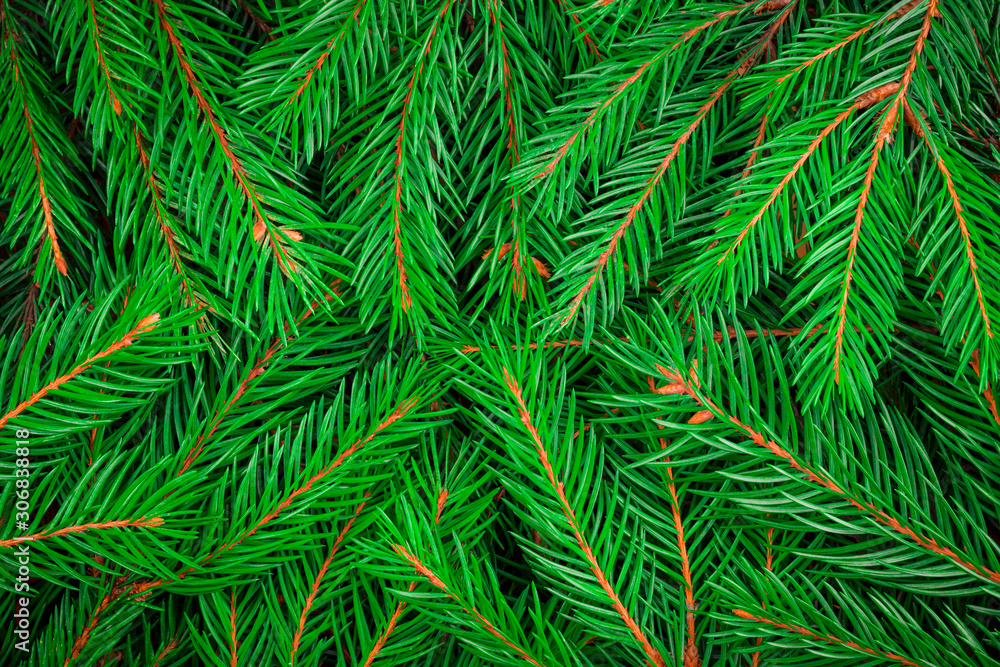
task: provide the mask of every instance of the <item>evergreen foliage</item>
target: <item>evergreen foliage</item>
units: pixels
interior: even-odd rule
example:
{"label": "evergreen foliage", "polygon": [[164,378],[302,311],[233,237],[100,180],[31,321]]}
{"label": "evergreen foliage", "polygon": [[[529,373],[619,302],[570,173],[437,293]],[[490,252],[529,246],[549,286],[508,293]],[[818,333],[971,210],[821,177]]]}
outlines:
{"label": "evergreen foliage", "polygon": [[0,0],[0,556],[3,617],[23,614],[22,553],[30,552],[30,654],[19,650],[13,632],[0,643],[0,663],[51,667],[208,665],[641,667],[897,665],[915,667],[1000,666],[1000,264],[1000,13],[994,0],[750,0],[598,0]]}

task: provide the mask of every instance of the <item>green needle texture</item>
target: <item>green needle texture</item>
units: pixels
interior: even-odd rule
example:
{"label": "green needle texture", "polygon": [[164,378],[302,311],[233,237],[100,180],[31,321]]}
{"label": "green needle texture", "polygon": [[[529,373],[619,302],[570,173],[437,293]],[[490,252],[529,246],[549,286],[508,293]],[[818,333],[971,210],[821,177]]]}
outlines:
{"label": "green needle texture", "polygon": [[0,615],[0,666],[66,667],[1000,667],[1000,10],[989,0],[0,0]]}

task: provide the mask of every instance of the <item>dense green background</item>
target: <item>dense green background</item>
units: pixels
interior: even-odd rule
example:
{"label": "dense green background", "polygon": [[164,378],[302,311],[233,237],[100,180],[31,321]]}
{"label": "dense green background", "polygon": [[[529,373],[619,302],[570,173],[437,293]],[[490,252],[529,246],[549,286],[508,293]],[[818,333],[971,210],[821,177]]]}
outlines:
{"label": "dense green background", "polygon": [[[1000,665],[1000,421],[993,392],[1000,375],[1000,86],[1000,13],[992,0],[698,2],[694,1],[304,0],[0,0],[0,479],[1,611],[12,631],[0,644],[0,663],[44,665],[546,666]],[[15,649],[16,578],[25,543],[30,553],[30,654]]]}

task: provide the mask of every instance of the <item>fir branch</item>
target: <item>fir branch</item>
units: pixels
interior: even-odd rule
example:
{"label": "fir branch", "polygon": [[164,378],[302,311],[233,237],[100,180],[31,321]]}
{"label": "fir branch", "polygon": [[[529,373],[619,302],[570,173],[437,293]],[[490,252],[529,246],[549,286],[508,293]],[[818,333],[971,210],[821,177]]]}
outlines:
{"label": "fir branch", "polygon": [[848,300],[856,258],[861,228],[864,218],[865,207],[868,201],[882,148],[892,135],[900,104],[905,97],[920,55],[930,30],[932,17],[936,14],[937,0],[928,0],[921,32],[914,46],[908,63],[899,82],[894,91],[894,99],[882,113],[882,121],[876,133],[871,159],[865,175],[855,216],[848,248],[847,266],[843,282],[842,297],[837,319],[833,363],[835,385],[839,383],[844,341],[843,335],[847,319]]}
{"label": "fir branch", "polygon": [[[272,362],[279,360],[280,356],[276,357],[285,347],[287,340],[276,336],[271,345],[249,370],[243,376],[228,400],[215,414],[206,431],[200,434],[190,449],[177,473],[178,477],[184,474],[199,458],[204,450],[206,444],[218,430],[221,424],[233,408],[237,407],[253,381],[264,375]],[[315,300],[307,310],[294,321],[296,327],[312,317],[320,304]],[[331,301],[342,295],[338,288],[339,280],[331,286],[331,291],[326,294],[326,300]],[[292,324],[286,320],[283,333],[288,334]]]}
{"label": "fir branch", "polygon": [[175,271],[181,278],[181,288],[185,292],[186,304],[190,307],[202,307],[206,305],[204,301],[195,294],[184,266],[176,240],[176,235],[167,218],[167,207],[161,192],[148,155],[143,145],[144,136],[138,124],[133,124],[133,132],[136,146],[141,164],[145,172],[145,181],[151,200],[153,212],[167,249],[168,256]]}
{"label": "fir branch", "polygon": [[[322,580],[334,559],[343,541],[347,535],[355,520],[364,508],[368,501],[364,501],[356,507],[353,515],[341,530],[330,549],[329,553],[313,580],[311,589],[299,617],[298,626],[293,639],[289,662],[291,667],[295,662],[295,655],[298,650],[309,612],[318,592]],[[371,494],[365,493],[366,497]]]}
{"label": "fir branch", "polygon": [[101,30],[99,24],[96,10],[94,0],[88,0],[90,12],[91,26],[90,24],[91,35],[96,53],[98,62],[108,94],[110,100],[115,113],[120,116],[122,111],[122,105],[112,86],[112,75],[105,61],[103,48],[101,46],[99,37]]}
{"label": "fir branch", "polygon": [[133,328],[120,339],[103,350],[89,357],[65,374],[56,378],[34,393],[19,404],[12,410],[0,418],[0,428],[4,427],[11,421],[44,398],[50,393],[55,391],[92,367],[96,361],[108,357],[138,341],[137,337],[149,332],[156,327],[160,317],[158,313],[154,313],[140,320]]}
{"label": "fir branch", "polygon": [[[508,156],[508,161],[512,170],[519,164],[519,154],[517,128],[519,123],[512,99],[512,68],[509,59],[508,43],[504,34],[504,26],[499,2],[494,0],[491,6],[487,0],[487,11],[500,48],[500,55],[503,105],[507,120],[506,125]],[[501,258],[510,251],[510,269],[513,273],[513,292],[523,300],[527,297],[527,288],[522,255],[522,248],[526,247],[526,237],[518,223],[520,208],[520,200],[511,185],[510,207],[511,211],[511,225],[513,241],[504,243],[497,252],[497,259]],[[547,280],[550,276],[548,270],[539,260],[532,257],[537,273]],[[483,255],[484,260],[492,253],[492,248]]]}
{"label": "fir branch", "polygon": [[858,97],[853,104],[841,112],[828,124],[821,131],[811,142],[804,153],[796,160],[792,167],[773,190],[757,212],[724,251],[716,263],[720,265],[729,258],[735,256],[736,251],[747,236],[762,219],[767,211],[775,202],[802,167],[816,151],[827,137],[854,112],[868,107],[881,101],[898,90],[898,83],[890,83],[875,89]]}
{"label": "fir branch", "polygon": [[659,52],[651,59],[645,62],[630,76],[616,86],[611,93],[602,103],[592,110],[554,152],[550,154],[542,169],[530,177],[534,179],[545,178],[554,172],[577,142],[600,120],[604,113],[638,82],[642,79],[645,73],[656,65],[671,53],[677,50],[702,32],[732,16],[739,14],[741,10],[735,9],[719,12],[707,21],[684,32],[677,41]]}
{"label": "fir branch", "polygon": [[284,105],[290,105],[297,101],[308,87],[314,76],[324,65],[329,58],[335,45],[343,41],[349,29],[357,25],[359,15],[366,5],[367,0],[358,0],[353,12],[343,22],[340,32],[334,34],[326,45],[324,50],[314,63],[306,72],[302,79],[302,83],[286,101]]}
{"label": "fir branch", "polygon": [[405,313],[412,305],[405,261],[402,238],[403,234],[401,218],[403,211],[402,197],[403,185],[403,171],[407,110],[414,93],[414,87],[425,66],[425,60],[431,52],[433,41],[441,21],[448,12],[453,0],[444,0],[438,13],[424,40],[424,45],[407,86],[400,113],[399,130],[395,142],[395,157],[393,177],[394,184],[393,215],[394,226],[393,231],[393,243],[398,287],[400,291],[400,306]]}
{"label": "fir branch", "polygon": [[693,120],[673,143],[670,150],[660,163],[634,203],[630,207],[624,218],[606,242],[606,248],[599,256],[589,276],[570,301],[567,313],[560,322],[561,326],[565,326],[574,319],[588,294],[615,253],[619,244],[654,191],[682,148],[690,139],[704,119],[733,83],[747,72],[768,47],[772,39],[790,15],[798,2],[792,0],[772,23],[759,40],[755,49],[734,69],[728,73],[720,84],[698,110]]}
{"label": "fir branch", "polygon": [[679,374],[657,365],[659,372],[673,384],[667,385],[666,393],[683,393],[694,399],[699,406],[705,406],[704,410],[697,412],[688,423],[702,423],[716,416],[720,416],[745,435],[757,446],[784,460],[790,467],[805,476],[805,481],[814,484],[839,497],[874,522],[882,525],[926,550],[952,562],[964,570],[985,580],[1000,584],[1000,572],[993,571],[973,561],[963,557],[950,547],[940,545],[936,539],[923,534],[894,517],[892,512],[879,509],[875,505],[844,490],[844,484],[835,481],[817,469],[804,462],[774,441],[766,439],[764,435],[739,420],[736,416],[728,415],[710,400],[699,395],[697,374],[694,368],[689,369],[689,381]]}
{"label": "fir branch", "polygon": [[118,599],[127,595],[143,595],[145,591],[144,585],[137,583],[127,584],[124,577],[119,577],[116,581],[110,592],[105,595],[94,609],[89,622],[71,644],[70,651],[64,660],[62,667],[67,667],[72,662],[78,658],[83,650],[87,645],[104,612]]}
{"label": "fir branch", "polygon": [[511,376],[507,369],[503,368],[504,381],[516,403],[520,420],[526,429],[550,484],[549,489],[557,498],[565,518],[576,541],[600,587],[610,600],[613,608],[629,631],[642,648],[649,661],[658,667],[666,667],[666,663],[657,649],[653,647],[642,630],[622,603],[617,593],[599,564],[576,518],[575,512],[567,497],[562,482],[557,480],[548,452],[541,440],[537,427],[533,424],[517,380]]}
{"label": "fir branch", "polygon": [[[394,411],[383,421],[374,428],[366,437],[355,442],[339,454],[335,460],[315,474],[303,485],[294,490],[247,531],[237,539],[220,547],[212,554],[206,557],[203,562],[208,562],[231,550],[252,536],[271,521],[278,517],[281,512],[292,504],[297,497],[311,490],[313,486],[342,465],[362,448],[373,440],[378,434],[406,416],[409,411],[421,400],[420,396],[414,396],[399,403]],[[184,574],[192,572],[195,568],[189,568]]]}
{"label": "fir branch", "polygon": [[220,122],[216,112],[203,91],[204,85],[186,53],[178,32],[171,21],[171,16],[164,0],[154,0],[160,27],[172,49],[179,69],[183,74],[190,93],[208,123],[216,144],[225,157],[234,180],[238,186],[246,203],[250,208],[253,220],[252,235],[255,243],[267,239],[282,270],[287,273],[297,271],[297,265],[292,261],[289,250],[284,240],[302,241],[301,233],[293,230],[276,230],[262,210],[263,202],[250,180],[250,176]]}
{"label": "fir branch", "polygon": [[[988,339],[993,339],[992,327],[987,310],[978,273],[977,263],[969,231],[969,226],[963,214],[963,208],[956,190],[951,173],[939,155],[936,160],[936,165],[945,180],[950,203],[958,221],[965,248],[965,252],[972,277],[980,313]],[[929,143],[927,135],[922,131],[918,133],[933,151],[933,146]]]}
{"label": "fir branch", "polygon": [[[500,631],[474,607],[467,608],[463,605],[462,612],[471,617],[478,625],[500,641],[508,648],[515,652],[519,657],[536,667],[545,667],[544,663],[537,660],[533,657],[523,648],[514,643]],[[413,565],[414,569],[430,583],[441,591],[449,598],[458,604],[463,604],[457,594],[451,591],[435,573],[401,545],[393,543],[392,550]]]}
{"label": "fir branch", "polygon": [[[379,636],[372,648],[367,655],[363,667],[370,667],[385,645],[396,626],[399,619],[407,607],[406,600],[400,600],[397,604],[392,614],[386,627]],[[412,593],[417,584],[417,580],[413,580],[406,591]]]}
{"label": "fir branch", "polygon": [[[363,667],[370,667],[381,652],[395,630],[400,619],[406,610],[408,605],[406,599],[399,599],[384,629],[378,636],[366,656]],[[447,488],[442,487],[438,490],[435,502],[435,512],[430,531],[432,536],[437,535],[449,496]],[[412,593],[418,584],[418,580],[412,580],[406,592]]]}
{"label": "fir branch", "polygon": [[860,28],[836,44],[824,50],[802,63],[798,65],[778,79],[776,83],[781,84],[798,73],[809,68],[816,63],[830,55],[835,54],[842,49],[854,41],[860,38],[876,26],[879,20],[875,19]]}
{"label": "fir branch", "polygon": [[906,667],[927,667],[906,657],[890,652],[886,652],[863,646],[851,640],[844,640],[832,635],[819,634],[801,626],[782,622],[756,615],[741,609],[735,609],[731,612],[740,618],[771,626],[777,629],[783,630],[806,637],[813,641],[845,647],[861,653],[897,663]]}
{"label": "fir branch", "polygon": [[24,40],[8,15],[5,22],[3,34],[10,51],[10,64],[13,71],[13,77],[19,88],[25,128],[34,167],[37,190],[43,213],[45,234],[49,240],[54,264],[62,275],[67,275],[67,264],[61,250],[53,214],[53,206],[45,187],[45,165],[43,161],[35,128],[35,121],[29,108],[29,93],[19,48],[16,44]]}
{"label": "fir branch", "polygon": [[196,565],[178,571],[170,577],[164,577],[117,587],[102,599],[90,616],[90,620],[84,630],[73,642],[73,650],[62,667],[67,667],[71,660],[76,659],[89,640],[91,633],[98,623],[104,611],[114,602],[123,597],[142,599],[169,584],[186,579],[189,575],[222,558],[235,547],[243,543],[278,517],[280,513],[292,505],[296,498],[308,492],[318,483],[329,476],[362,448],[373,440],[383,431],[405,417],[421,399],[418,395],[399,403],[394,411],[365,436],[341,451],[335,460],[321,469],[303,484],[292,491],[262,517],[246,530],[241,532],[236,538],[221,545],[200,559]]}
{"label": "fir branch", "polygon": [[158,667],[161,661],[167,657],[169,653],[179,647],[181,645],[176,638],[172,638],[166,642],[164,646],[157,655],[151,667]]}

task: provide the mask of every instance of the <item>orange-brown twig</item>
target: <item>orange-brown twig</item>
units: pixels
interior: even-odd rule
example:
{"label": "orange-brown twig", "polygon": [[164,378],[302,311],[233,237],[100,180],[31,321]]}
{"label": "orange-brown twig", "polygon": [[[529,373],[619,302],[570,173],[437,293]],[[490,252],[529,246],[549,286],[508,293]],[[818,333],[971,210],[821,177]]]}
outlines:
{"label": "orange-brown twig", "polygon": [[158,527],[164,525],[164,520],[159,517],[146,518],[142,516],[138,519],[129,519],[101,522],[94,522],[70,526],[52,531],[44,531],[34,534],[17,537],[7,540],[0,540],[0,548],[11,548],[22,542],[32,542],[57,538],[73,534],[79,534],[90,531],[133,527],[137,528]]}
{"label": "orange-brown twig", "polygon": [[230,654],[230,667],[237,667],[237,651],[238,647],[237,636],[237,614],[236,605],[235,588],[231,586],[230,609]]}
{"label": "orange-brown twig", "polygon": [[[680,559],[684,585],[685,607],[685,616],[687,632],[687,639],[684,651],[684,660],[683,667],[700,667],[701,659],[698,651],[694,611],[698,608],[695,599],[685,533],[674,476],[673,466],[668,466],[666,470],[668,492],[670,496],[671,507]],[[650,389],[655,393],[668,393],[659,390],[655,385],[653,378],[649,376],[648,381]],[[668,445],[667,440],[661,437],[659,443],[662,449],[667,449]],[[662,424],[658,424],[659,430],[665,428]],[[670,462],[670,457],[666,455],[666,460]]]}
{"label": "orange-brown twig", "polygon": [[173,650],[174,650],[179,646],[179,642],[175,638],[171,638],[164,647],[157,655],[151,667],[158,667],[159,663]]}

